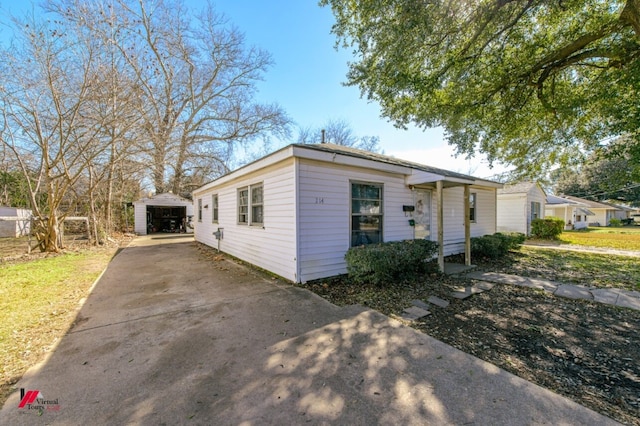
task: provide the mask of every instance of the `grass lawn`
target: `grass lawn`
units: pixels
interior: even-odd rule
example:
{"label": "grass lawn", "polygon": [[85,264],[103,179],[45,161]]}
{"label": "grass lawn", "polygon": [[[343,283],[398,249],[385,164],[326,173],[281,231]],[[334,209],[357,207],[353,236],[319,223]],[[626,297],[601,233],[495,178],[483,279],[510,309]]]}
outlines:
{"label": "grass lawn", "polygon": [[56,343],[66,332],[74,319],[80,300],[88,295],[89,288],[109,262],[117,249],[114,247],[46,257],[34,260],[9,263],[0,263],[0,363],[2,367],[0,379],[0,406],[4,403],[12,386],[29,367],[38,362]]}
{"label": "grass lawn", "polygon": [[611,255],[607,254],[551,250],[540,247],[528,247],[524,246],[519,251],[513,252],[503,259],[490,261],[485,263],[480,259],[475,260],[480,269],[498,272],[502,272],[531,277],[601,288],[619,288],[640,291],[640,260],[636,257]]}
{"label": "grass lawn", "polygon": [[560,236],[560,241],[567,244],[627,250],[635,250],[640,251],[640,226],[632,226],[616,228],[610,227],[593,228],[589,228],[585,230],[571,231],[564,231]]}

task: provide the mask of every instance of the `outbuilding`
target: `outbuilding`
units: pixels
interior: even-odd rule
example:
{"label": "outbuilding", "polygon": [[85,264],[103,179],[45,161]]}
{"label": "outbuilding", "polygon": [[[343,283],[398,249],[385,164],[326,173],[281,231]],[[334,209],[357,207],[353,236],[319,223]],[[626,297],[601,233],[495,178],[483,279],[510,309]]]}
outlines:
{"label": "outbuilding", "polygon": [[32,211],[28,209],[4,206],[0,206],[0,237],[7,237],[16,238],[28,235],[30,231]]}
{"label": "outbuilding", "polygon": [[137,235],[145,235],[157,232],[192,232],[193,201],[183,198],[171,193],[163,193],[133,201],[134,211],[134,230]]}
{"label": "outbuilding", "polygon": [[195,239],[294,282],[304,282],[346,273],[345,253],[350,247],[381,242],[428,238],[439,243],[438,261],[440,268],[444,269],[444,256],[465,252],[466,263],[470,264],[470,237],[496,233],[496,191],[502,184],[374,153],[331,144],[292,144],[194,190],[195,224]]}
{"label": "outbuilding", "polygon": [[499,232],[516,232],[531,235],[531,223],[533,219],[543,218],[546,206],[546,193],[539,183],[535,182],[522,182],[517,184],[505,185],[503,189],[498,189],[497,196],[497,228]]}

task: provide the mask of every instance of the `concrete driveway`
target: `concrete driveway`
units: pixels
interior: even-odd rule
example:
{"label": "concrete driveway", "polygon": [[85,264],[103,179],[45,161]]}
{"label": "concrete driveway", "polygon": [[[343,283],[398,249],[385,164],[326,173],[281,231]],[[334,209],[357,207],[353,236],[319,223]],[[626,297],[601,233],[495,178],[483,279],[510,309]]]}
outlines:
{"label": "concrete driveway", "polygon": [[604,425],[616,422],[455,349],[376,312],[357,307],[339,308],[307,291],[283,283],[228,260],[216,260],[210,251],[201,251],[189,236],[168,235],[140,237],[115,257],[81,309],[75,325],[43,364],[30,369],[18,385],[27,392],[37,390],[47,402],[44,412],[20,406],[20,393],[15,392],[0,411],[0,424],[75,424],[214,425],[310,424],[473,424],[477,425],[552,424]]}

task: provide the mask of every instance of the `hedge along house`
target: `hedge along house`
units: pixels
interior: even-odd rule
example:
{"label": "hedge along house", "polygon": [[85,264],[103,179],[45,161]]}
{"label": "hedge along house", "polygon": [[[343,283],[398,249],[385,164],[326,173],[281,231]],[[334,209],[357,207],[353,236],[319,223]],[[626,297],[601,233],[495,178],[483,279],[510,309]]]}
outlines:
{"label": "hedge along house", "polygon": [[157,232],[191,232],[193,212],[193,202],[189,200],[170,193],[161,193],[147,198],[143,198],[133,202],[134,210],[134,232],[139,235],[145,235]]}
{"label": "hedge along house", "polygon": [[496,191],[502,184],[368,152],[331,144],[304,145],[293,144],[219,178],[194,191],[195,219],[195,239],[294,282],[303,282],[346,273],[345,253],[350,247],[381,242],[426,238],[439,243],[438,263],[444,270],[444,256],[466,252],[466,263],[470,264],[470,237],[496,233]]}
{"label": "hedge along house", "polygon": [[497,230],[500,232],[518,232],[527,235],[531,235],[531,224],[532,220],[544,217],[546,205],[546,194],[542,187],[536,182],[523,182],[510,185],[505,185],[503,189],[498,189],[497,196]]}

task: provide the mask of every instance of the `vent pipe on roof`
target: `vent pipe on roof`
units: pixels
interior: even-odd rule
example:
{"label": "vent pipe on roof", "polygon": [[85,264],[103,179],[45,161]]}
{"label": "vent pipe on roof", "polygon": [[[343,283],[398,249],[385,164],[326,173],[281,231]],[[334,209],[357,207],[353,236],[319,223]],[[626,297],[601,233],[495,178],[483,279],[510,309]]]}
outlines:
{"label": "vent pipe on roof", "polygon": [[325,142],[325,129],[322,129],[321,132],[321,143],[324,144]]}

